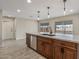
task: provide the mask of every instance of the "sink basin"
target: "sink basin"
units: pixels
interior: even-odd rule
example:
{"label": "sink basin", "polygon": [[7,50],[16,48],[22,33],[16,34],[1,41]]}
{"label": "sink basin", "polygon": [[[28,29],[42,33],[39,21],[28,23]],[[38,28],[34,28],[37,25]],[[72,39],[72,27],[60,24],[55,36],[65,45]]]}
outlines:
{"label": "sink basin", "polygon": [[54,34],[41,34],[43,35],[54,36],[56,35]]}
{"label": "sink basin", "polygon": [[55,36],[55,34],[48,34],[48,36]]}
{"label": "sink basin", "polygon": [[49,35],[47,34],[41,34],[44,35]]}

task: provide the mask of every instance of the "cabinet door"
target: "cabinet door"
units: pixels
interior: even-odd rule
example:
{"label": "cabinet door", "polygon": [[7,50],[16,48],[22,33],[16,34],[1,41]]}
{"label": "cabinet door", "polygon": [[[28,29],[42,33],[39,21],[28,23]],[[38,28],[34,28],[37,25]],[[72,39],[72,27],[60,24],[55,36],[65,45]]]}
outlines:
{"label": "cabinet door", "polygon": [[26,43],[29,48],[30,46],[31,35],[27,34],[26,35]]}
{"label": "cabinet door", "polygon": [[38,39],[37,42],[37,50],[40,54],[44,55],[44,50],[43,52],[44,49],[44,45],[43,47],[44,44],[42,43],[44,42]]}
{"label": "cabinet door", "polygon": [[45,41],[38,39],[37,48],[38,52],[42,55],[46,57],[48,59],[54,59],[53,56],[54,53],[52,53],[54,50],[52,46],[52,44],[48,43]]}
{"label": "cabinet door", "polygon": [[[44,55],[49,59],[55,59],[53,57],[54,51],[53,46],[51,44],[44,42]],[[52,52],[53,52],[53,53],[52,54]]]}
{"label": "cabinet door", "polygon": [[75,50],[62,47],[55,47],[55,51],[54,49],[55,53],[55,59],[77,59],[76,56],[76,51]]}
{"label": "cabinet door", "polygon": [[55,46],[54,51],[54,59],[62,59],[61,47],[57,46]]}
{"label": "cabinet door", "polygon": [[62,59],[77,59],[76,56],[76,51],[71,49],[65,48],[64,49],[64,58]]}

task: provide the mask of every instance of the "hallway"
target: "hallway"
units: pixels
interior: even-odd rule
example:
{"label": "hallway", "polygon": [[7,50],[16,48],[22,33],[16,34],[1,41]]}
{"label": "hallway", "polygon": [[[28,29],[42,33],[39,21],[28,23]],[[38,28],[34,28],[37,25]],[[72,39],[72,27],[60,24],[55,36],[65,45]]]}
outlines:
{"label": "hallway", "polygon": [[25,40],[7,40],[3,42],[2,43],[2,44],[0,48],[0,59],[45,59],[45,58],[41,56],[32,50],[27,47],[26,48]]}

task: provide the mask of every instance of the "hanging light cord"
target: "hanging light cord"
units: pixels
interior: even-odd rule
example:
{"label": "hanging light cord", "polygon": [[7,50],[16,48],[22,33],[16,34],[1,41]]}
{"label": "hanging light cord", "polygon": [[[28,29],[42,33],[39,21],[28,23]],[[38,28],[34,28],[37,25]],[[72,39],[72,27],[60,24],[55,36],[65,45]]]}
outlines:
{"label": "hanging light cord", "polygon": [[66,7],[65,4],[67,0],[63,0],[64,4],[64,11],[66,11]]}
{"label": "hanging light cord", "polygon": [[39,15],[40,11],[37,11],[38,15],[38,19],[40,16]]}
{"label": "hanging light cord", "polygon": [[49,11],[50,7],[47,7],[48,11],[48,16],[50,16],[50,15]]}
{"label": "hanging light cord", "polygon": [[49,12],[50,7],[46,7],[48,8],[48,15],[50,15]]}

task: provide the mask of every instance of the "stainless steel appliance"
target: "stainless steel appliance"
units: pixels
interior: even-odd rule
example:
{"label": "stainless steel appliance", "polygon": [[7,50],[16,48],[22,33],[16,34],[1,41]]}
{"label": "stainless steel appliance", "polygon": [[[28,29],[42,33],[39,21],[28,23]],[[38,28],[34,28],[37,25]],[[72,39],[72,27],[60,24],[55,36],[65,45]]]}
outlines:
{"label": "stainless steel appliance", "polygon": [[31,43],[30,44],[31,48],[35,49],[36,51],[37,47],[37,40],[36,36],[32,35],[31,38]]}

